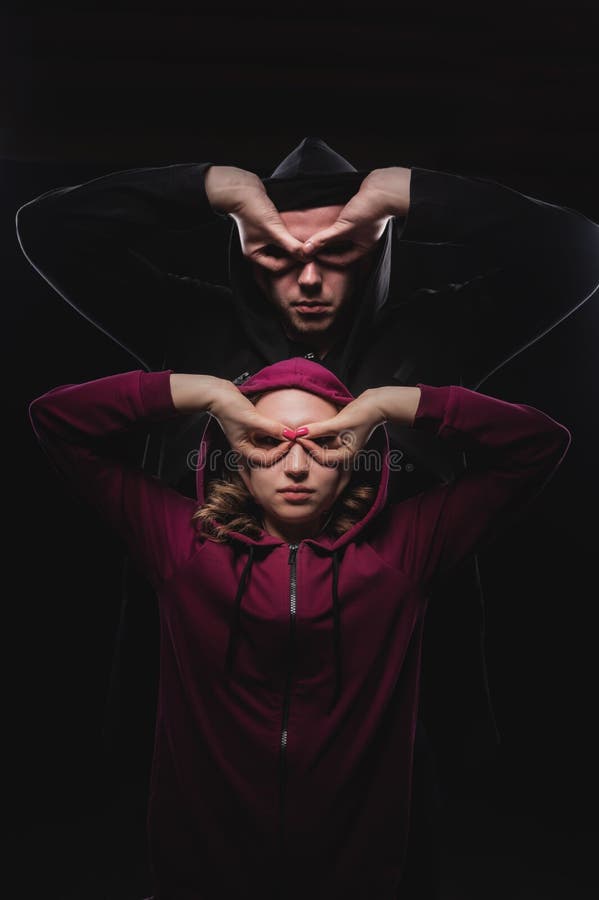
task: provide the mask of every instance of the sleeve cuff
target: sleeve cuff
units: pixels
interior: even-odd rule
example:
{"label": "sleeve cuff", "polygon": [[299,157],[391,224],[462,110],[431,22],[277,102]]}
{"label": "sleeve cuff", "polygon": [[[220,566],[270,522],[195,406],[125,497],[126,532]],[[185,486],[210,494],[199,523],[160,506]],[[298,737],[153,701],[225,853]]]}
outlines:
{"label": "sleeve cuff", "polygon": [[409,209],[400,234],[401,240],[412,241],[425,241],[435,239],[430,235],[435,235],[443,226],[447,217],[448,195],[448,177],[442,173],[422,168],[412,167],[410,183],[410,202]]}
{"label": "sleeve cuff", "polygon": [[174,370],[170,369],[157,372],[150,372],[140,371],[140,380],[139,384],[141,401],[145,417],[158,421],[181,415],[174,404],[170,384],[170,376]]}
{"label": "sleeve cuff", "polygon": [[189,206],[192,215],[198,215],[201,221],[209,221],[218,216],[211,207],[206,193],[204,180],[207,171],[214,163],[206,162],[177,167],[176,175],[179,198],[182,206]]}
{"label": "sleeve cuff", "polygon": [[437,435],[442,425],[448,423],[453,395],[452,386],[442,386],[438,387],[420,383],[416,385],[420,389],[421,395],[414,419],[413,427]]}

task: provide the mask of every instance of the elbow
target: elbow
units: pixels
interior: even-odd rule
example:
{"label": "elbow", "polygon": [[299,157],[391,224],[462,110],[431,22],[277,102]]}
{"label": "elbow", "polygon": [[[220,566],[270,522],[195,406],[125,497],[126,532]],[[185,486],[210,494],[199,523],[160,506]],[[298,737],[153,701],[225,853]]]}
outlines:
{"label": "elbow", "polygon": [[535,432],[531,432],[527,437],[525,455],[523,459],[524,465],[519,469],[524,482],[528,482],[533,489],[540,484],[544,484],[551,479],[563,461],[568,451],[572,438],[570,431],[564,426],[546,416],[542,428]]}
{"label": "elbow", "polygon": [[50,246],[53,253],[59,248],[62,239],[57,236],[61,226],[60,220],[52,204],[45,194],[30,200],[18,208],[15,214],[15,228],[18,242],[25,256],[29,259],[31,254],[47,252]]}
{"label": "elbow", "polygon": [[61,421],[62,417],[57,408],[48,397],[49,392],[36,398],[28,404],[28,417],[32,428],[38,440],[43,442],[46,437],[61,430]]}
{"label": "elbow", "polygon": [[562,431],[561,442],[559,447],[559,451],[558,466],[562,462],[566,455],[569,449],[572,442],[572,435],[570,431],[566,428],[562,426]]}
{"label": "elbow", "polygon": [[40,225],[42,218],[39,212],[39,204],[36,198],[28,202],[19,208],[15,215],[15,223],[17,238],[22,251],[27,256],[29,251],[38,243],[38,238],[40,231]]}
{"label": "elbow", "polygon": [[42,440],[42,436],[46,429],[47,417],[43,400],[43,397],[38,397],[29,403],[28,410],[28,416],[30,424],[38,440]]}
{"label": "elbow", "polygon": [[545,445],[544,460],[544,467],[547,471],[547,476],[551,477],[563,461],[571,444],[572,438],[571,432],[564,426],[558,423],[554,423],[555,425],[550,434],[549,439]]}
{"label": "elbow", "polygon": [[556,454],[560,462],[566,454],[572,442],[572,435],[569,429],[565,426],[559,423],[555,423],[556,426],[554,430],[553,439]]}

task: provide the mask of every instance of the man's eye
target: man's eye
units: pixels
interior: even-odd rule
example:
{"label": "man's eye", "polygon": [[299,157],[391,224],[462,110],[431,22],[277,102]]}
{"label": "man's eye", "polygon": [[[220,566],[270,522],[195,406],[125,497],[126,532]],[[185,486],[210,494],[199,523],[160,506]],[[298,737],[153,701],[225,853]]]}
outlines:
{"label": "man's eye", "polygon": [[340,255],[353,249],[353,243],[350,241],[340,242],[324,246],[320,252],[320,255]]}
{"label": "man's eye", "polygon": [[287,257],[286,251],[282,248],[275,245],[267,245],[263,251],[264,254],[275,258],[283,258]]}

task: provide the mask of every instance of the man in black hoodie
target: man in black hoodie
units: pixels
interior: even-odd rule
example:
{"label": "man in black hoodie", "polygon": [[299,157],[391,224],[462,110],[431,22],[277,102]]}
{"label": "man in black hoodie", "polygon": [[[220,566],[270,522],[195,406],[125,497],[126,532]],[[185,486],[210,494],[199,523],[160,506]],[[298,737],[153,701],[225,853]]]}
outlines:
{"label": "man in black hoodie", "polygon": [[[242,170],[199,163],[115,172],[80,185],[48,191],[19,209],[16,228],[27,259],[65,301],[120,344],[142,368],[209,373],[240,383],[259,368],[292,355],[315,356],[346,383],[354,395],[381,384],[461,384],[476,390],[494,372],[584,303],[599,284],[599,227],[580,214],[526,196],[494,182],[411,167],[360,172],[318,138],[305,138],[266,179]],[[424,671],[424,715],[438,747],[444,734],[452,735],[441,756],[455,763],[475,731],[494,731],[477,631],[482,625],[481,587],[475,558],[436,593],[452,595],[432,598],[431,613],[451,609],[451,617],[440,622],[443,631],[451,626],[451,660],[443,660],[443,679],[429,679]],[[390,500],[423,490],[434,480],[451,480],[467,466],[467,461],[412,430],[397,428],[389,433],[394,446],[401,450],[403,467],[390,484]],[[197,446],[206,420],[202,414],[151,432],[143,459],[145,469],[193,497],[194,475],[187,466],[187,450]],[[415,838],[409,851],[404,896],[435,897],[436,881],[425,798],[431,778],[423,777],[427,754],[417,755],[415,778]],[[193,235],[199,256],[206,225],[229,225],[229,286],[210,283],[199,277],[195,258],[173,271],[163,247]],[[153,623],[136,622],[136,640],[146,640]],[[129,592],[143,589],[129,572]],[[458,716],[455,697],[465,698]]]}
{"label": "man in black hoodie", "polygon": [[[362,293],[371,269],[376,244],[392,215],[406,212],[409,202],[409,169],[380,170],[394,186],[399,181],[402,187],[401,196],[383,211],[379,209],[380,190],[369,188],[370,175],[365,178],[356,197],[345,206],[341,204],[279,212],[269,197],[262,182],[256,175],[234,167],[213,165],[205,172],[204,185],[212,210],[235,219],[243,255],[251,266],[253,278],[271,304],[282,329],[289,341],[299,351],[311,351],[321,359],[350,332],[359,310]],[[347,212],[357,201],[357,213],[344,226],[348,234],[339,234],[339,228]]]}

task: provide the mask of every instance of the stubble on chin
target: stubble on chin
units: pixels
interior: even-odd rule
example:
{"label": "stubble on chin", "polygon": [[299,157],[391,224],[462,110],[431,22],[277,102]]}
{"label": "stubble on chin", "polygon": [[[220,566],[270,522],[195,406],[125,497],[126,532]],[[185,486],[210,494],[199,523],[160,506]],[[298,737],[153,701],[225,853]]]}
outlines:
{"label": "stubble on chin", "polygon": [[303,319],[298,314],[294,314],[289,311],[285,311],[283,322],[283,326],[286,333],[289,338],[296,340],[308,337],[321,338],[326,338],[334,333],[338,316],[328,316],[317,321],[307,321]]}

